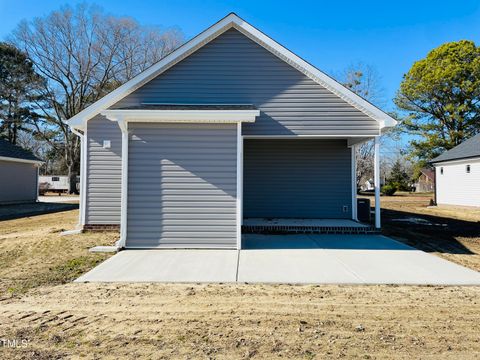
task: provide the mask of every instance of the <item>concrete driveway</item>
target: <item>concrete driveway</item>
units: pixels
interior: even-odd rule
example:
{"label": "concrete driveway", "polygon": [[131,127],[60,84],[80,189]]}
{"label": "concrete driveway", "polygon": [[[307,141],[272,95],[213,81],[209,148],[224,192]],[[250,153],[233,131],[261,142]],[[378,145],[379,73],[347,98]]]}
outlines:
{"label": "concrete driveway", "polygon": [[326,284],[400,284],[443,285],[480,285],[480,273],[407,246],[384,236],[378,235],[266,235],[248,234],[244,236],[245,250],[130,250],[122,251],[79,278],[77,282],[223,282],[270,283]]}

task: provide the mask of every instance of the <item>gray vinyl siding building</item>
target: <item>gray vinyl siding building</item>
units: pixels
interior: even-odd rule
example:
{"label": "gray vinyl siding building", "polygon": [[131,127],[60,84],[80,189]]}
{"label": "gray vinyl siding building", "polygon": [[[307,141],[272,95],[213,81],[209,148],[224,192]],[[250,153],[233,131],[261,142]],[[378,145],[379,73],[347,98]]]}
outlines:
{"label": "gray vinyl siding building", "polygon": [[[86,176],[86,223],[92,225],[101,224],[116,225],[120,224],[121,173],[121,132],[117,124],[99,115],[88,122],[87,135],[87,166],[88,170]],[[110,148],[104,148],[104,141],[110,141]]]}
{"label": "gray vinyl siding building", "polygon": [[128,236],[129,245],[135,247],[206,247],[231,248],[236,246],[236,126],[231,124],[149,124],[137,123],[132,126],[130,140],[129,157],[128,222]]}
{"label": "gray vinyl siding building", "polygon": [[0,139],[0,205],[4,204],[29,203],[37,201],[38,197],[38,169],[42,162],[31,153],[15,145],[13,145],[4,140]]}
{"label": "gray vinyl siding building", "polygon": [[355,145],[378,136],[382,127],[394,125],[394,120],[303,61],[231,13],[225,18],[143,73],[70,120],[70,125],[82,132],[84,187],[83,226],[88,229],[97,226],[118,226],[121,231],[121,246],[132,248],[239,248],[241,244],[241,226],[243,218],[301,218],[356,219],[352,150]]}
{"label": "gray vinyl siding building", "polygon": [[370,136],[379,134],[378,122],[369,117],[317,83],[235,29],[230,29],[188,57],[115,104],[112,108],[125,108],[150,103],[223,104],[253,104],[261,111],[254,124],[244,124],[243,135],[363,135]]}

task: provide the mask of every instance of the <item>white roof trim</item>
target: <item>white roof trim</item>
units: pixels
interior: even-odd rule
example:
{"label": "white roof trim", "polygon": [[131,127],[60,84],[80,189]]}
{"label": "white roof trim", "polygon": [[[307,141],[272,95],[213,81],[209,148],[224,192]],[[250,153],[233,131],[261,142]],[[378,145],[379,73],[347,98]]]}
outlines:
{"label": "white roof trim", "polygon": [[236,29],[283,60],[350,104],[370,117],[379,122],[380,129],[394,126],[397,122],[387,114],[336,81],[287,49],[249,24],[235,14],[231,13],[201,33],[155,64],[68,120],[68,124],[72,127],[80,129],[84,127],[85,122],[117,102],[194,52],[230,28]]}
{"label": "white roof trim", "polygon": [[480,156],[472,156],[470,157],[460,158],[456,159],[444,160],[442,161],[432,162],[432,165],[435,167],[440,167],[457,163],[470,163],[480,161]]}
{"label": "white roof trim", "polygon": [[186,122],[191,123],[195,122],[208,123],[227,123],[254,122],[256,117],[260,115],[260,110],[155,110],[143,109],[127,110],[114,109],[110,110],[105,110],[100,113],[108,119],[114,121],[141,122]]}
{"label": "white roof trim", "polygon": [[0,160],[3,161],[17,162],[24,163],[30,163],[40,165],[44,163],[43,161],[37,160],[24,159],[20,158],[10,157],[6,157],[0,156]]}

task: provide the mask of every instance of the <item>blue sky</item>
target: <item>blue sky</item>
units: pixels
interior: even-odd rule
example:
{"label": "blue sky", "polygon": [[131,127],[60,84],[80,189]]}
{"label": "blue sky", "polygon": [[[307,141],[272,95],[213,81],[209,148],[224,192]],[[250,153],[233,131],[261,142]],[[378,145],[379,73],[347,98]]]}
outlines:
{"label": "blue sky", "polygon": [[[184,1],[178,0],[162,1],[98,0],[93,2],[112,14],[132,16],[145,25],[178,26],[190,38],[227,14],[233,11],[273,38],[328,74],[336,74],[349,65],[360,61],[374,66],[381,75],[386,101],[385,110],[393,110],[393,98],[403,75],[415,61],[425,56],[428,51],[445,42],[467,39],[480,43],[480,1],[404,1],[400,2],[378,1],[269,1]],[[7,36],[20,20],[44,15],[68,2],[53,0],[0,0],[0,12],[2,19],[0,26],[0,38]],[[78,2],[70,1],[72,5]]]}

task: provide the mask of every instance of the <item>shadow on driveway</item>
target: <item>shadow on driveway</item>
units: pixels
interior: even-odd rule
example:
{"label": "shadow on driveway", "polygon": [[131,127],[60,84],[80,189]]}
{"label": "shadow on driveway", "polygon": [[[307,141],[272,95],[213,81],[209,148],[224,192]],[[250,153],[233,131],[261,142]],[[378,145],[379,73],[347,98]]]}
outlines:
{"label": "shadow on driveway", "polygon": [[270,249],[274,250],[285,249],[318,249],[341,250],[416,250],[411,247],[381,235],[373,235],[369,234],[361,235],[320,234],[290,234],[278,235],[256,234],[245,234],[242,236],[243,242],[242,249],[249,250],[253,250]]}
{"label": "shadow on driveway", "polygon": [[77,209],[79,208],[79,204],[65,203],[50,203],[38,202],[36,203],[23,204],[7,205],[0,205],[0,221],[5,220],[9,220],[33,216]]}

